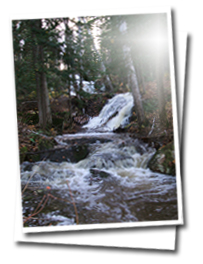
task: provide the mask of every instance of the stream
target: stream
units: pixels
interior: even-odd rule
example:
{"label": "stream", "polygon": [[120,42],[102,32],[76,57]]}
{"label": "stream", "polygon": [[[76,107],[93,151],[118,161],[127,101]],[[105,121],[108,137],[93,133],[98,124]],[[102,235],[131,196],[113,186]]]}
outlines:
{"label": "stream", "polygon": [[176,177],[152,172],[147,166],[148,162],[155,152],[155,150],[137,139],[131,137],[125,133],[121,133],[117,134],[112,132],[114,128],[125,126],[128,122],[133,104],[132,96],[129,92],[125,94],[114,96],[104,107],[99,116],[89,120],[88,124],[83,127],[84,131],[76,134],[57,135],[55,139],[59,146],[71,147],[76,145],[85,146],[87,149],[87,154],[77,162],[69,159],[59,162],[54,162],[50,160],[44,160],[37,162],[25,162],[21,164],[22,206],[25,227],[46,226],[54,226],[84,224],[115,223],[146,221],[178,220],[177,206]]}

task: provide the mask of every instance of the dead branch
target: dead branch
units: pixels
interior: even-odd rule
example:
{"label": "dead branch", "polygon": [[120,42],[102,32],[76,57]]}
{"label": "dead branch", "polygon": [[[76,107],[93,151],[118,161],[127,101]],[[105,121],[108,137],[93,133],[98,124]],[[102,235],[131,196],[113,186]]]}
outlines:
{"label": "dead branch", "polygon": [[[49,197],[48,194],[47,197],[44,203],[40,209],[36,212],[35,212],[26,218],[23,223],[27,222],[30,218],[36,215],[43,210],[43,209],[48,201]],[[43,199],[47,196],[45,194],[42,199],[40,203],[41,204],[36,207],[39,208],[39,207],[42,203],[42,200],[45,200]]]}
{"label": "dead branch", "polygon": [[[31,179],[36,173],[35,170],[30,177],[27,183],[22,192],[22,196],[27,187]],[[39,167],[41,164],[45,159],[45,158],[39,163]]]}

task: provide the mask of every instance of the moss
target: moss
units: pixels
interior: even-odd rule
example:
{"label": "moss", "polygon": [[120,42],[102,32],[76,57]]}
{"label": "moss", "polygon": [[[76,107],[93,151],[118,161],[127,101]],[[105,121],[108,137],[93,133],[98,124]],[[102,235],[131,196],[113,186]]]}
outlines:
{"label": "moss", "polygon": [[148,166],[152,171],[166,174],[175,176],[175,158],[174,149],[174,145],[173,141],[171,142],[165,146],[163,146],[156,151],[156,152],[151,159],[148,164]]}
{"label": "moss", "polygon": [[39,150],[41,150],[50,149],[54,147],[55,143],[55,141],[53,139],[41,138],[40,137],[38,146]]}
{"label": "moss", "polygon": [[26,153],[28,150],[26,146],[25,146],[21,148],[20,149],[20,163],[21,163],[25,160],[26,156]]}

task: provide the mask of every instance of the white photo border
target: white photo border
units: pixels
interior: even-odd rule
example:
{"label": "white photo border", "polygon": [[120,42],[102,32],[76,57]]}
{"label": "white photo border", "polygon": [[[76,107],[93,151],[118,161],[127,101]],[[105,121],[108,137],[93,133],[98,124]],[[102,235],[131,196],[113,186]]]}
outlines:
{"label": "white photo border", "polygon": [[[178,220],[149,221],[124,223],[116,223],[94,224],[77,225],[59,226],[37,227],[29,227],[24,228],[22,224],[23,233],[51,232],[58,231],[84,230],[105,229],[138,227],[159,226],[170,226],[183,225],[184,221],[183,220],[182,193],[182,189],[180,169],[180,148],[179,139],[178,124],[177,103],[176,92],[175,71],[174,52],[173,35],[171,7],[163,7],[157,8],[136,8],[136,11],[131,8],[109,10],[105,9],[87,10],[70,10],[64,13],[51,13],[43,14],[45,13],[31,14],[13,14],[10,21],[12,24],[12,20],[34,19],[45,18],[50,18],[82,16],[92,16],[123,15],[152,14],[165,13],[167,16],[169,46],[170,71],[172,100],[173,118],[174,147],[175,145],[176,171],[177,199],[178,215]],[[18,177],[17,183],[20,187],[20,177]]]}

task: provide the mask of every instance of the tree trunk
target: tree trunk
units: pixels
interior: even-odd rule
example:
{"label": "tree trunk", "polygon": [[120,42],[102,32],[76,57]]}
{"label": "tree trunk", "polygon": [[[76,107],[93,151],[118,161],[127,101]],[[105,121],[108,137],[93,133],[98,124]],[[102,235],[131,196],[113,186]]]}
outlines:
{"label": "tree trunk", "polygon": [[158,59],[157,66],[157,83],[158,99],[159,113],[160,123],[161,127],[165,127],[167,122],[167,118],[165,106],[166,103],[165,102],[164,85],[164,81],[163,80],[164,76],[162,63],[160,59]]}
{"label": "tree trunk", "polygon": [[33,46],[33,64],[35,71],[36,88],[38,101],[39,122],[40,127],[44,130],[47,126],[52,124],[52,118],[50,105],[49,98],[48,90],[47,86],[45,69],[44,62],[44,55],[43,46],[39,44],[39,40],[36,32],[35,34],[36,29],[39,31],[41,28],[41,20],[35,20],[32,24],[32,33],[33,43],[35,43]]}
{"label": "tree trunk", "polygon": [[138,120],[138,122],[140,126],[144,123],[145,119],[143,108],[142,101],[139,88],[138,81],[135,69],[131,59],[130,54],[128,54],[129,58],[128,59],[128,63],[130,68],[131,74],[130,72],[131,88],[134,100],[134,103]]}
{"label": "tree trunk", "polygon": [[72,100],[71,97],[72,99],[71,94],[71,87],[70,89],[71,85],[70,78],[68,78],[68,101],[69,115],[69,120],[71,128],[72,126]]}
{"label": "tree trunk", "polygon": [[140,69],[139,67],[140,71],[140,82],[142,86],[142,90],[144,94],[146,90],[144,76],[143,64],[141,60],[140,59],[139,65]]}
{"label": "tree trunk", "polygon": [[[79,56],[80,54],[79,63],[79,90],[82,90],[83,86],[83,75],[84,69],[83,64],[82,53],[83,55],[83,51],[80,47]],[[78,41],[80,46],[81,46],[83,42],[82,35],[82,31],[80,23],[81,23],[81,19],[82,18],[78,17],[79,24],[78,29]]]}
{"label": "tree trunk", "polygon": [[[126,62],[126,66],[128,69],[129,70],[130,84],[134,100],[134,104],[138,120],[138,123],[140,127],[145,121],[145,117],[143,109],[142,101],[138,83],[137,75],[136,72],[131,55],[131,51],[129,45],[125,44],[124,43],[123,48],[124,55]],[[121,24],[120,28],[120,32],[124,33],[123,34],[123,35],[127,33],[127,25],[125,21]]]}
{"label": "tree trunk", "polygon": [[47,86],[46,75],[44,69],[44,65],[43,61],[44,61],[43,47],[41,45],[40,47],[40,60],[42,65],[42,69],[40,73],[40,88],[38,92],[39,96],[38,103],[38,105],[41,110],[40,112],[39,110],[39,124],[44,130],[47,126],[52,124],[52,118],[50,104],[48,90]]}
{"label": "tree trunk", "polygon": [[[160,47],[158,44],[157,47],[157,56],[156,75],[157,82],[158,100],[159,112],[160,124],[162,128],[165,128],[167,123],[167,116],[165,106],[166,104],[164,90],[164,75],[165,69],[167,65],[167,45],[163,46],[163,42]],[[161,37],[163,34],[163,22],[160,17],[158,20],[158,31]]]}

